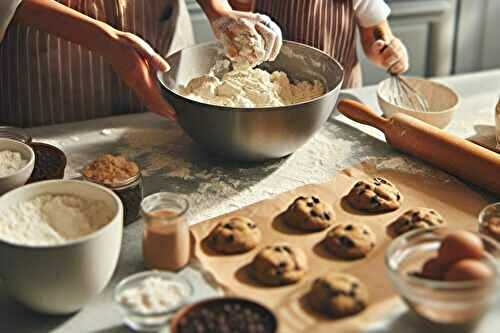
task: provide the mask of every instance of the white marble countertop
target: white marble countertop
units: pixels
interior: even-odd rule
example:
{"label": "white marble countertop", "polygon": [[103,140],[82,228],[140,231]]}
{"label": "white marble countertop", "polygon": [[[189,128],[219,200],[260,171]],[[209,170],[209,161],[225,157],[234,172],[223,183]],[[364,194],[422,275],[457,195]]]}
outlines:
{"label": "white marble countertop", "polygon": [[[128,115],[70,124],[38,128],[30,130],[36,141],[43,141],[59,145],[68,155],[68,166],[65,177],[77,177],[80,167],[102,153],[122,153],[137,161],[143,169],[145,190],[146,195],[161,190],[182,193],[189,197],[192,207],[188,218],[193,224],[305,184],[326,181],[342,168],[370,157],[387,158],[401,158],[401,154],[386,145],[380,133],[365,126],[355,124],[335,112],[320,132],[308,143],[288,158],[259,164],[226,162],[206,154],[189,139],[176,124],[151,114]],[[0,282],[0,332],[128,332],[111,300],[112,289],[121,278],[142,270],[141,245],[141,221],[125,227],[123,244],[119,264],[112,280],[104,292],[79,312],[71,316],[51,317],[32,313],[8,298]],[[500,92],[500,70],[439,79],[454,88],[461,95],[461,104],[452,123],[446,130],[465,138],[477,135],[494,135],[494,107]],[[433,332],[401,305],[367,331],[371,332]],[[377,109],[375,86],[342,92],[355,97]],[[474,331],[480,333],[492,332],[500,326],[500,317],[491,315]],[[500,304],[493,312],[500,313]]]}

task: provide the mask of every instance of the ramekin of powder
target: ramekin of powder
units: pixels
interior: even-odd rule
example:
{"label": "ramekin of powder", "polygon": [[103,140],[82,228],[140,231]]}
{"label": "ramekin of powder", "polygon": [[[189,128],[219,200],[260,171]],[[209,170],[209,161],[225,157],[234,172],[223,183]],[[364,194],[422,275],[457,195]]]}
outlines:
{"label": "ramekin of powder", "polygon": [[2,150],[0,153],[0,177],[6,177],[16,173],[28,164],[28,160],[24,159],[21,153],[8,150]]}

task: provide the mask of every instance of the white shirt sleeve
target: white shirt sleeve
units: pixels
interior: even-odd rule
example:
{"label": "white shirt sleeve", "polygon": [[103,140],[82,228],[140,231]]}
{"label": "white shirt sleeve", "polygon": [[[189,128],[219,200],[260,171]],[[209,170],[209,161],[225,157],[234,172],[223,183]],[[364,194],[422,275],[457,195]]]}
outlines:
{"label": "white shirt sleeve", "polygon": [[9,24],[13,17],[18,6],[22,0],[0,0],[0,43],[3,39],[6,31]]}
{"label": "white shirt sleeve", "polygon": [[390,9],[386,3],[382,0],[353,0],[353,5],[356,17],[359,25],[363,27],[367,27],[374,26],[378,24],[387,19],[390,13]]}

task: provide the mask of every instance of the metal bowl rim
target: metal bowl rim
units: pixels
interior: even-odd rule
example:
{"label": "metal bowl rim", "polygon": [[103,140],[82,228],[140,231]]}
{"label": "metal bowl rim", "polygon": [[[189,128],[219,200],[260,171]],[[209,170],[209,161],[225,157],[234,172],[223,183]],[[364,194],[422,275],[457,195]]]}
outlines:
{"label": "metal bowl rim", "polygon": [[[206,106],[214,107],[220,111],[241,112],[243,113],[251,111],[263,112],[283,110],[285,108],[298,106],[313,102],[333,94],[342,86],[345,74],[343,66],[335,59],[323,51],[308,45],[288,40],[284,40],[282,45],[289,44],[293,44],[300,47],[312,49],[314,51],[324,55],[334,62],[334,63],[340,70],[341,77],[337,85],[326,93],[308,101],[292,104],[280,106],[271,106],[247,108],[243,107],[234,107],[219,105],[203,103],[193,99],[191,99],[179,94],[174,90],[169,87],[162,81],[161,77],[164,72],[160,71],[157,71],[156,76],[157,80],[164,89],[176,96],[188,102],[196,104],[203,107],[208,107]],[[183,50],[214,45],[218,45],[218,42],[212,41],[194,45],[178,51],[170,55],[167,59],[176,54],[183,51]]]}

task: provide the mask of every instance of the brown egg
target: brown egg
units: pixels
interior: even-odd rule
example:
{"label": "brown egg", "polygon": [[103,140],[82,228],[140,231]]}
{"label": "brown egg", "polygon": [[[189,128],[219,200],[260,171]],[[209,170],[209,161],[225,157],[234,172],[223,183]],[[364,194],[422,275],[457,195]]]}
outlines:
{"label": "brown egg", "polygon": [[452,264],[463,259],[480,259],[483,255],[483,246],[481,238],[470,232],[461,230],[462,231],[454,231],[449,234],[442,240],[438,253],[439,260],[446,265]]}
{"label": "brown egg", "polygon": [[478,260],[474,259],[463,259],[450,266],[444,277],[446,281],[461,281],[480,280],[484,280],[492,277],[493,273],[490,267],[489,267],[484,263]]}
{"label": "brown egg", "polygon": [[422,274],[421,272],[422,277],[429,279],[436,280],[441,280],[444,276],[445,272],[446,272],[448,267],[441,262],[440,261],[437,257],[435,257],[427,260],[424,264],[422,268]]}

